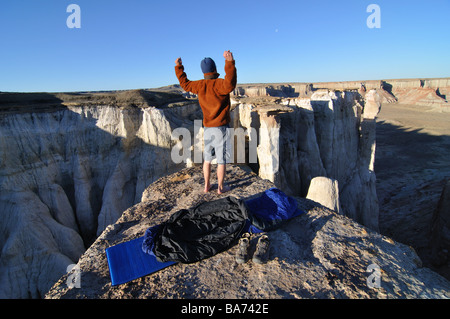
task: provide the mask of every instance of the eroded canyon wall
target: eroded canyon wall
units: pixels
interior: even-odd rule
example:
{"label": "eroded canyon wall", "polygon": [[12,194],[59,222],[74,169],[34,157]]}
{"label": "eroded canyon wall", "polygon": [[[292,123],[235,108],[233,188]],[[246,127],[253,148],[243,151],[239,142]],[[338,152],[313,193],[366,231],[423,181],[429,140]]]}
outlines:
{"label": "eroded canyon wall", "polygon": [[[319,90],[311,94],[311,98],[287,98],[276,101],[266,101],[265,105],[261,98],[255,100],[244,98],[243,102],[237,98],[236,116],[243,118],[241,122],[235,120],[235,124],[244,127],[259,127],[258,155],[259,175],[273,182],[287,193],[296,196],[306,197],[311,180],[315,177],[322,176],[334,179],[339,183],[339,194],[343,213],[371,229],[378,230],[378,215],[379,211],[375,185],[376,180],[374,169],[376,138],[375,118],[381,108],[381,97],[377,90],[371,90],[363,95],[355,91],[342,91]],[[255,118],[254,113],[259,114]]]}
{"label": "eroded canyon wall", "polygon": [[[85,250],[108,225],[114,223],[128,207],[140,202],[143,191],[156,179],[180,169],[184,164],[175,164],[171,157],[171,149],[175,142],[170,136],[175,128],[185,127],[193,133],[194,121],[203,118],[196,99],[185,100],[178,93],[173,103],[174,96],[138,91],[132,94],[125,92],[98,94],[75,95],[38,97],[33,105],[20,106],[20,96],[0,105],[0,244],[1,249],[0,274],[0,298],[40,298],[67,269],[68,265],[74,264]],[[376,230],[378,226],[378,210],[373,169],[375,146],[375,117],[381,105],[376,89],[363,95],[355,91],[311,91],[305,86],[305,97],[245,100],[235,97],[232,114],[234,127],[252,128],[257,131],[257,161],[255,169],[261,177],[269,179],[286,192],[298,196],[306,196],[311,179],[317,176],[325,176],[338,180],[342,213]]]}
{"label": "eroded canyon wall", "polygon": [[109,224],[114,223],[127,208],[141,201],[142,191],[158,178],[181,168],[169,159],[172,144],[171,133],[174,128],[184,126],[190,127],[193,119],[200,117],[198,104],[194,101],[188,101],[173,107],[119,107],[115,105],[71,105],[63,102],[53,111],[30,107],[20,112],[3,112],[0,116],[0,210],[1,214],[0,229],[1,260],[0,265],[0,298],[40,298],[65,271],[68,265],[75,263],[84,251]]}
{"label": "eroded canyon wall", "polygon": [[307,83],[296,83],[262,84],[243,84],[238,86],[234,92],[234,95],[239,96],[259,97],[264,96],[274,96],[287,98],[302,97],[310,97],[315,90],[326,89],[340,91],[348,91],[350,90],[364,92],[374,89],[378,91],[383,103],[399,103],[418,106],[419,107],[429,107],[432,111],[441,112],[450,112],[450,106],[449,102],[450,92],[450,78],[427,78],[425,79],[398,79],[355,81],[327,82]]}

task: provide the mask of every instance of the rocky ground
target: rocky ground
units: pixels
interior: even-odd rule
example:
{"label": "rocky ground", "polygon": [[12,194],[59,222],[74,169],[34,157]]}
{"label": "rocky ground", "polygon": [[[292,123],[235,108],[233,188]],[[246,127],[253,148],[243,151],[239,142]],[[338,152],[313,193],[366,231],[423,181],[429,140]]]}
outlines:
{"label": "rocky ground", "polygon": [[380,213],[380,232],[398,241],[413,246],[425,264],[437,271],[447,278],[450,278],[450,264],[434,267],[430,262],[430,227],[433,214],[436,209],[442,190],[446,182],[450,177],[450,114],[435,112],[430,107],[426,107],[398,104],[384,104],[377,118],[377,144],[375,166],[377,181],[377,194],[379,199]]}
{"label": "rocky ground", "polygon": [[[107,247],[142,236],[148,227],[164,221],[177,210],[190,207],[203,200],[212,200],[229,195],[244,199],[259,195],[266,189],[273,186],[271,182],[262,179],[250,171],[231,165],[227,167],[228,185],[233,189],[225,195],[217,195],[215,184],[208,194],[203,193],[203,180],[201,167],[186,168],[174,174],[162,178],[147,188],[141,203],[125,211],[116,224],[109,226],[81,258],[78,264],[81,272],[80,288],[69,288],[66,282],[71,273],[62,277],[48,293],[45,298],[188,298],[221,298],[231,299],[256,298],[450,298],[450,282],[423,266],[413,249],[367,228],[312,201],[297,197],[298,205],[306,212],[268,233],[271,241],[269,260],[263,265],[254,264],[251,260],[243,264],[237,264],[235,260],[237,245],[210,258],[191,264],[176,264],[155,273],[118,286],[111,286],[105,251]],[[380,267],[380,278],[379,285],[372,281],[370,268],[374,265]],[[250,252],[254,247],[259,235],[252,235]]]}

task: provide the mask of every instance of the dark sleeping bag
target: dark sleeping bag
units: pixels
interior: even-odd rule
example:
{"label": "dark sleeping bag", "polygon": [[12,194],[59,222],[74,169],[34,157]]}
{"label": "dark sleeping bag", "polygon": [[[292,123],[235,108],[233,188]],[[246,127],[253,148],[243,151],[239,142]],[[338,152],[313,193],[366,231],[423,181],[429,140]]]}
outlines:
{"label": "dark sleeping bag", "polygon": [[230,196],[210,202],[203,202],[190,209],[183,209],[174,213],[169,220],[158,227],[153,237],[154,241],[151,248],[158,261],[163,262],[172,261],[186,263],[193,263],[212,256],[218,253],[228,249],[238,240],[246,224],[248,217],[247,209],[243,201]]}

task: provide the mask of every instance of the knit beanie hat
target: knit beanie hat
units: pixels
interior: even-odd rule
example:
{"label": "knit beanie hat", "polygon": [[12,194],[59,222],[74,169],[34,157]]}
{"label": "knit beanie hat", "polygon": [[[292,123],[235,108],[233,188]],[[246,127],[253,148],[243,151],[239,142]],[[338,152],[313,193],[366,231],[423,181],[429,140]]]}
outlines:
{"label": "knit beanie hat", "polygon": [[210,58],[206,58],[201,61],[201,68],[203,73],[207,73],[216,72],[216,65],[214,61]]}

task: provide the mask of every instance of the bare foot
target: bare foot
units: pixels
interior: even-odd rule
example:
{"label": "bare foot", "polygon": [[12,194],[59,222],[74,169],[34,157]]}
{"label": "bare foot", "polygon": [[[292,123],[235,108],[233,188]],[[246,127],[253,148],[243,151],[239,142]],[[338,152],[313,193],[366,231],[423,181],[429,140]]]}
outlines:
{"label": "bare foot", "polygon": [[205,185],[204,192],[207,193],[208,193],[211,187],[211,185]]}
{"label": "bare foot", "polygon": [[217,189],[218,194],[222,194],[231,190],[231,188],[227,186],[223,186],[222,188],[218,188],[218,191]]}

